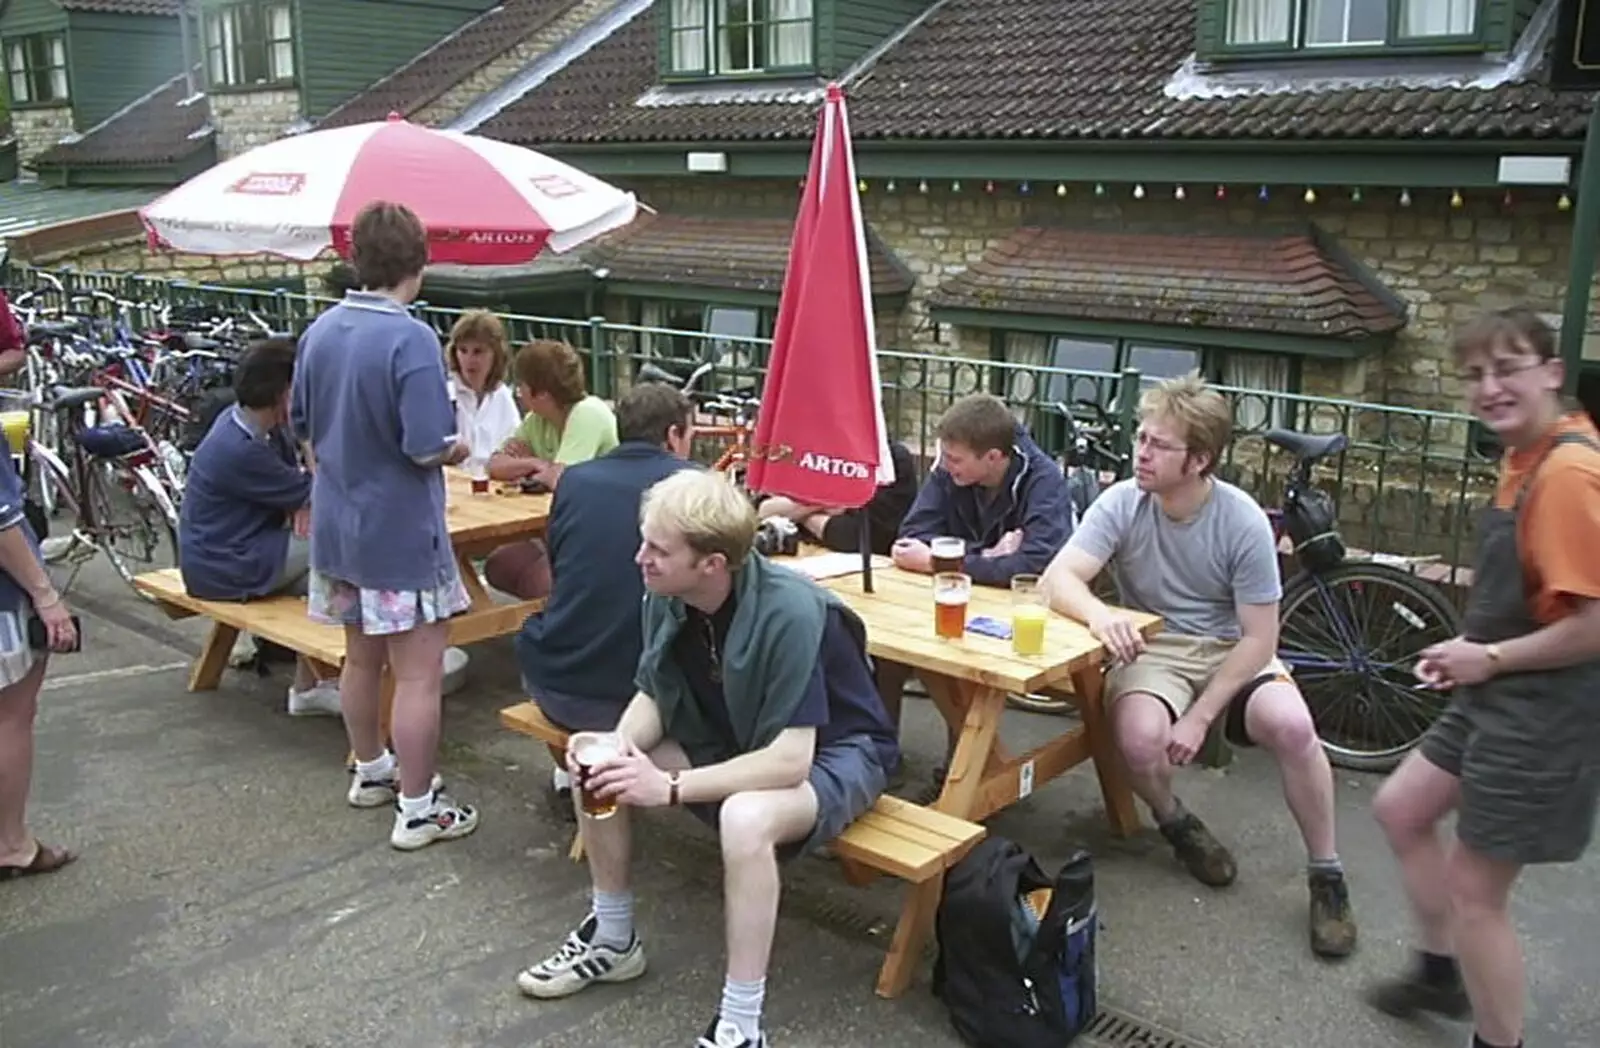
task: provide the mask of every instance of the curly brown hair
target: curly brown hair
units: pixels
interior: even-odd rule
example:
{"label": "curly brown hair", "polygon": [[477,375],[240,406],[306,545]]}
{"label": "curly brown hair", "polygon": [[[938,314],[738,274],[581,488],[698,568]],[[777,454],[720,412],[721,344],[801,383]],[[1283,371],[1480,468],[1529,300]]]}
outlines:
{"label": "curly brown hair", "polygon": [[527,344],[517,353],[514,366],[517,381],[535,395],[547,392],[562,408],[569,408],[585,398],[587,392],[582,361],[573,347],[564,342],[552,340],[537,340]]}
{"label": "curly brown hair", "polygon": [[404,205],[386,201],[375,201],[363,207],[351,224],[351,259],[359,287],[370,290],[384,290],[396,288],[407,279],[421,274],[428,263],[428,246],[425,228],[414,212]]}
{"label": "curly brown hair", "polygon": [[510,357],[506,332],[503,324],[497,315],[487,310],[474,309],[464,312],[451,329],[445,353],[447,368],[452,373],[459,374],[459,362],[457,358],[457,346],[463,344],[477,345],[488,349],[492,356],[487,393],[499,386],[506,376]]}

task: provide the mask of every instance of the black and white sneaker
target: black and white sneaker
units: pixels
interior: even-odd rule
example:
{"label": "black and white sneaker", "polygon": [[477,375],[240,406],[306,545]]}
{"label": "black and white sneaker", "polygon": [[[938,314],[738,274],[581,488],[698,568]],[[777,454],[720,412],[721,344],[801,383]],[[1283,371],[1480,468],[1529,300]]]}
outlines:
{"label": "black and white sneaker", "polygon": [[695,1048],[768,1048],[768,1042],[763,1033],[758,1033],[753,1040],[745,1037],[736,1025],[723,1019],[720,1015],[712,1020],[705,1033],[697,1040]]}
{"label": "black and white sneaker", "polygon": [[592,913],[567,938],[561,947],[551,956],[519,973],[515,981],[522,994],[539,999],[553,999],[571,996],[595,982],[615,983],[633,980],[645,974],[647,963],[641,943],[636,933],[626,948],[621,950],[593,941],[598,925]]}

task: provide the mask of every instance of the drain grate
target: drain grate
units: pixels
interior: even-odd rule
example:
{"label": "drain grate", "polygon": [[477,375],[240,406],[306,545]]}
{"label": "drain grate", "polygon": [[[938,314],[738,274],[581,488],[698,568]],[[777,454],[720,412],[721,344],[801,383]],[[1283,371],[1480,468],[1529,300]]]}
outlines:
{"label": "drain grate", "polygon": [[1148,1022],[1113,1009],[1103,1008],[1090,1024],[1084,1034],[1091,1039],[1091,1043],[1109,1048],[1208,1048],[1199,1042],[1189,1039]]}

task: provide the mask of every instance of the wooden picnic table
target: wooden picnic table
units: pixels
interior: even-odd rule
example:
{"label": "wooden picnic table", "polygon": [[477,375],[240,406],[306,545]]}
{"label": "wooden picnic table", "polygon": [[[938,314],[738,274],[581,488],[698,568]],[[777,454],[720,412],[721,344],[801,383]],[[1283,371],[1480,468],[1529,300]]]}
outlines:
{"label": "wooden picnic table", "polygon": [[469,477],[457,468],[445,468],[447,493],[446,524],[463,582],[472,600],[472,609],[450,620],[450,644],[464,645],[516,632],[530,613],[543,609],[544,598],[499,604],[488,594],[473,563],[504,544],[539,538],[547,527],[553,495],[524,494],[515,486],[491,482],[488,494],[473,494]]}
{"label": "wooden picnic table", "polygon": [[[1011,642],[967,632],[960,640],[939,638],[934,632],[934,608],[930,576],[885,566],[873,569],[874,593],[865,593],[860,572],[823,580],[821,584],[840,596],[864,621],[871,656],[910,667],[921,680],[946,722],[961,731],[936,810],[977,822],[1029,795],[1038,787],[1086,761],[1093,761],[1113,832],[1122,837],[1137,831],[1139,819],[1102,706],[1104,647],[1082,624],[1053,612],[1047,622],[1043,655],[1029,656],[1014,653]],[[997,737],[1008,695],[1068,690],[1081,715],[1081,723],[1025,753],[1011,756]],[[1012,600],[1009,590],[974,585],[967,617],[987,616],[1010,624]],[[1130,612],[1147,638],[1160,631],[1159,617]]]}

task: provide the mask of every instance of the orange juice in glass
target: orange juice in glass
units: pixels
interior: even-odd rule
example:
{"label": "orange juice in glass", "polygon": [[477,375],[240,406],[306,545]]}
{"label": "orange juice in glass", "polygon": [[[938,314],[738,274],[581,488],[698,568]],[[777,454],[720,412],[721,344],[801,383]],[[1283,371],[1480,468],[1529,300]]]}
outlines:
{"label": "orange juice in glass", "polygon": [[1039,575],[1017,575],[1011,579],[1012,603],[1012,631],[1014,652],[1021,655],[1038,655],[1043,653],[1045,630],[1049,612],[1042,595]]}

